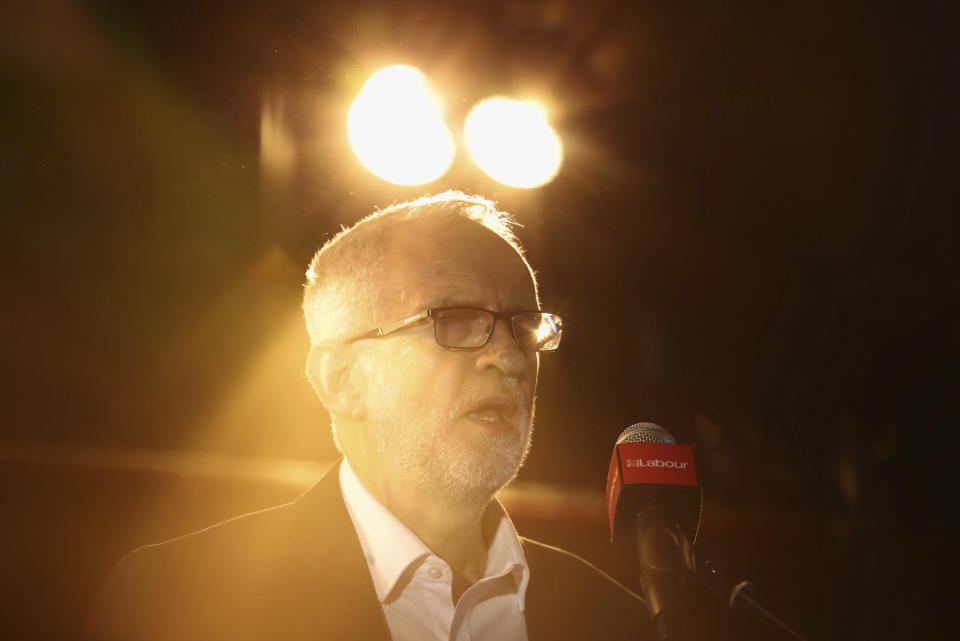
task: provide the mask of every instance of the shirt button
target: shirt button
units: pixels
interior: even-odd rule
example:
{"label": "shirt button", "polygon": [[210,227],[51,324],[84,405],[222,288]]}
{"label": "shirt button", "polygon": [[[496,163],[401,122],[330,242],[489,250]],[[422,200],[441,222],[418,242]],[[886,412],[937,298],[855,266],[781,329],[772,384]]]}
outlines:
{"label": "shirt button", "polygon": [[440,579],[443,573],[441,569],[435,566],[431,566],[428,570],[428,576],[433,579]]}

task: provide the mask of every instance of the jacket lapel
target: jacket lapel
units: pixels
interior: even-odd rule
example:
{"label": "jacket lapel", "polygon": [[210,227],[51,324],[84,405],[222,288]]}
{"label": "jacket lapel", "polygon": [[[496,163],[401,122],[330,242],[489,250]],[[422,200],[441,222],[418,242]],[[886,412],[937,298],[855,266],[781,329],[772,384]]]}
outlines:
{"label": "jacket lapel", "polygon": [[390,641],[390,634],[370,576],[369,570],[350,518],[343,501],[338,479],[339,464],[335,464],[325,476],[295,502],[295,524],[290,542],[290,563],[283,589],[297,605],[294,609],[298,614],[286,622],[291,638],[315,641],[323,639],[378,641]]}

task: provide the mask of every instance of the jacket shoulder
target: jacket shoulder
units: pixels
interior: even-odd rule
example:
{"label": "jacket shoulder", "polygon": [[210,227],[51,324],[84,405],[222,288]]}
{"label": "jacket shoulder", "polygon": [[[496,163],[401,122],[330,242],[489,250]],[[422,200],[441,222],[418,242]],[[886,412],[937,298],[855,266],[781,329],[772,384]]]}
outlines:
{"label": "jacket shoulder", "polygon": [[324,638],[354,641],[387,638],[385,625],[363,554],[341,495],[335,467],[294,502],[245,515],[169,541],[140,548],[123,558],[109,575],[97,599],[88,628],[93,638],[100,641],[195,641],[199,639],[231,639],[235,641],[263,641],[283,638],[292,641],[316,640],[319,630]]}
{"label": "jacket shoulder", "polygon": [[256,586],[262,586],[269,568],[277,565],[290,533],[293,517],[292,503],[236,517],[201,530],[160,543],[143,546],[125,555],[109,573],[96,598],[90,621],[91,636],[96,639],[131,639],[178,638],[173,630],[188,623],[191,629],[204,629],[205,620],[222,625],[224,608],[247,607],[257,601]]}

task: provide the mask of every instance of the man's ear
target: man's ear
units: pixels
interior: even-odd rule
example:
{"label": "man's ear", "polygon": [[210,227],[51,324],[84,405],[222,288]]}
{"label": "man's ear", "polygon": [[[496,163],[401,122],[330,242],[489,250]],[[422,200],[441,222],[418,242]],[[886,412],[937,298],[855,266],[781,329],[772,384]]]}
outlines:
{"label": "man's ear", "polygon": [[348,346],[327,347],[323,346],[313,346],[309,352],[306,370],[307,377],[321,401],[331,414],[353,420],[362,419],[365,413],[363,394],[364,387],[359,380],[359,370],[355,361],[355,351]]}

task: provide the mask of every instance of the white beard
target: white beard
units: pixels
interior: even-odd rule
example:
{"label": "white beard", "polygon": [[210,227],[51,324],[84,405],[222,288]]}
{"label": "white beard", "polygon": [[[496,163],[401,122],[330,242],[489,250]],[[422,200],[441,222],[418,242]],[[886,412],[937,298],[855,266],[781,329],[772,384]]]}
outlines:
{"label": "white beard", "polygon": [[[372,427],[377,457],[385,467],[391,467],[394,473],[425,493],[437,492],[447,497],[489,497],[513,479],[525,460],[532,440],[533,407],[527,408],[520,382],[513,378],[491,379],[480,384],[458,401],[456,406],[446,413],[435,407],[411,407],[410,400],[395,381],[378,377],[374,384],[380,386],[377,398],[384,403],[379,409],[369,408],[368,422]],[[475,403],[493,394],[506,394],[516,401],[519,409],[512,419],[513,428],[502,432],[486,431],[462,424],[466,419],[462,415]]]}

